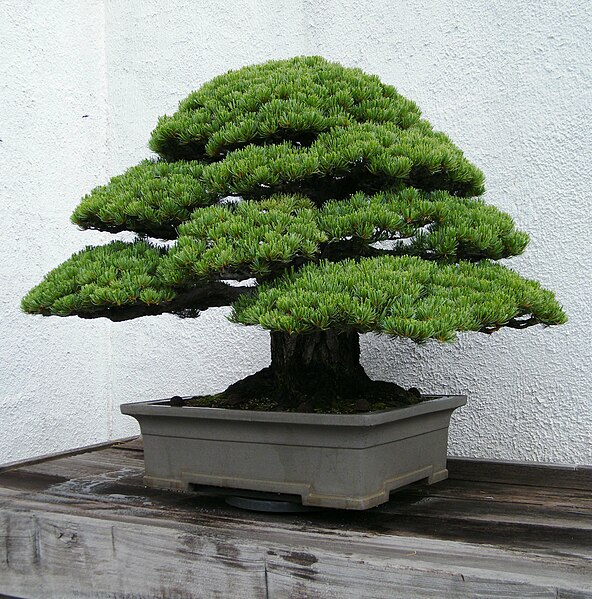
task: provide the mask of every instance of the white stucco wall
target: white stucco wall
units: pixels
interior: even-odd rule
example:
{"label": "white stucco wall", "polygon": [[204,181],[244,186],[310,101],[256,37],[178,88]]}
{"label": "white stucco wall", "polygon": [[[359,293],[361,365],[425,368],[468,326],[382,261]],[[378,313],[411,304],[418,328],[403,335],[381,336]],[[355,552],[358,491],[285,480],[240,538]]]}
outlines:
{"label": "white stucco wall", "polygon": [[589,200],[591,151],[588,120],[592,108],[590,50],[592,20],[585,0],[473,2],[358,0],[273,1],[103,0],[5,0],[0,6],[0,225],[3,256],[0,266],[0,463],[136,433],[134,422],[118,413],[121,402],[220,390],[231,382],[268,364],[268,334],[228,324],[224,309],[209,310],[193,322],[166,316],[121,323],[24,316],[18,309],[19,298],[49,270],[85,245],[106,242],[110,235],[78,231],[67,219],[82,195],[149,154],[146,143],[159,114],[174,112],[179,99],[214,75],[245,64],[300,54],[316,54],[373,72],[417,102],[436,128],[446,131],[488,177],[487,201],[511,213],[533,239],[525,256],[510,261],[511,265],[555,290],[572,320],[562,328],[501,331],[494,336],[463,335],[458,344],[415,346],[407,342],[364,336],[363,361],[370,374],[433,392],[467,392],[471,402],[454,417],[450,449],[455,455],[592,464],[592,345],[589,338],[592,261]]}

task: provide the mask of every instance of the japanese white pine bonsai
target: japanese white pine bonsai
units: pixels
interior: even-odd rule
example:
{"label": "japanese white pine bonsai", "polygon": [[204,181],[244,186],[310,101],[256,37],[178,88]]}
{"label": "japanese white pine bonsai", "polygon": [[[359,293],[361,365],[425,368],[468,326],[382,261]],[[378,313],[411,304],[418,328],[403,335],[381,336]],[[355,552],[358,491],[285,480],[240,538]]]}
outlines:
{"label": "japanese white pine bonsai", "polygon": [[391,383],[371,381],[359,363],[359,333],[372,332],[419,341],[453,341],[458,331],[494,332],[499,329],[562,324],[567,318],[551,292],[495,261],[523,253],[529,239],[507,214],[483,202],[484,176],[443,133],[434,131],[414,103],[374,76],[315,57],[300,57],[241,68],[215,78],[182,101],[176,114],[160,118],[149,145],[159,158],[142,162],[84,197],[71,218],[82,229],[136,232],[138,240],[85,248],[54,270],[22,300],[23,311],[46,315],[104,317],[116,321],[168,312],[189,318],[212,306],[232,305],[231,321],[271,330],[271,365],[213,397],[196,399],[196,404],[304,411],[362,411],[418,401],[416,390],[407,391]]}

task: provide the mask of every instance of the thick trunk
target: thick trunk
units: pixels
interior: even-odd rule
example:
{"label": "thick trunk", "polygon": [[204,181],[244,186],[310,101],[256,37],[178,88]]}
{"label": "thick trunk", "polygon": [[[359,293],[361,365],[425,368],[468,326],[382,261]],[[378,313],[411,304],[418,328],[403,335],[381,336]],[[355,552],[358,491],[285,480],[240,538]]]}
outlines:
{"label": "thick trunk", "polygon": [[354,331],[340,332],[329,330],[315,333],[294,335],[278,332],[271,332],[271,362],[270,366],[231,385],[222,395],[217,405],[224,407],[244,407],[248,409],[269,409],[269,401],[278,411],[327,412],[333,413],[365,411],[405,405],[418,401],[418,394],[411,394],[393,383],[370,380],[360,363],[359,334]]}
{"label": "thick trunk", "polygon": [[360,350],[358,333],[354,331],[342,332],[329,330],[314,333],[295,335],[278,332],[271,332],[271,369],[277,401],[284,407],[306,404],[331,403],[347,398],[356,397],[370,381],[359,361]]}

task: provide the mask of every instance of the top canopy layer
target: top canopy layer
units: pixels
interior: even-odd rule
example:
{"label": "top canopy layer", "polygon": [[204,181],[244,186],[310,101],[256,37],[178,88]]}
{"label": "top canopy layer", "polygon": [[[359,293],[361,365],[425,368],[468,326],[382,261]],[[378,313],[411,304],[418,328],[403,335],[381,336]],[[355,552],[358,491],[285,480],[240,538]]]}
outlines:
{"label": "top canopy layer", "polygon": [[250,144],[272,143],[282,140],[293,140],[296,144],[309,145],[318,134],[336,127],[346,127],[355,123],[392,123],[402,129],[408,129],[420,122],[420,111],[416,104],[400,95],[394,87],[382,83],[377,76],[365,74],[359,69],[346,68],[316,56],[295,58],[246,67],[219,76],[204,85],[181,102],[177,114],[161,117],[150,142],[150,148],[166,159],[218,160],[231,150]]}
{"label": "top canopy layer", "polygon": [[484,190],[482,172],[465,158],[461,150],[443,133],[434,131],[428,122],[421,119],[418,107],[374,76],[315,57],[299,57],[242,68],[217,77],[183,100],[178,111],[172,117],[162,117],[152,136],[150,147],[160,154],[160,162],[146,161],[97,188],[84,198],[73,214],[73,221],[81,227],[114,232],[128,230],[157,237],[172,239],[177,237],[177,228],[192,217],[193,210],[217,203],[231,195],[252,201],[275,193],[297,193],[307,196],[319,207],[328,200],[347,199],[357,192],[374,193],[388,189],[410,187],[427,192],[441,190],[460,197],[480,196]]}

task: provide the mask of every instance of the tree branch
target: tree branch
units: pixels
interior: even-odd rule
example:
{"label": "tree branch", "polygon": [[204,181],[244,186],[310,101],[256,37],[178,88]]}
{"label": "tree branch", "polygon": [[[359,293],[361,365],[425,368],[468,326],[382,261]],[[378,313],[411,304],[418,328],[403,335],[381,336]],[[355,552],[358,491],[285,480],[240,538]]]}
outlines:
{"label": "tree branch", "polygon": [[534,316],[530,316],[525,319],[518,318],[514,318],[510,320],[506,323],[493,326],[487,326],[482,328],[479,332],[487,334],[491,334],[497,331],[502,328],[507,328],[522,329],[542,323]]}
{"label": "tree branch", "polygon": [[145,304],[98,309],[94,312],[78,314],[78,316],[85,319],[106,318],[114,322],[126,321],[145,316],[153,316],[168,313],[175,314],[181,317],[197,317],[200,311],[213,307],[228,306],[241,295],[252,292],[253,287],[240,286],[231,286],[221,282],[213,282],[203,287],[196,287],[184,293],[180,293],[173,301],[165,305],[158,305],[150,306]]}
{"label": "tree branch", "polygon": [[122,232],[136,233],[140,238],[147,237],[168,241],[173,240],[178,238],[178,234],[177,227],[185,221],[180,221],[168,224],[164,224],[136,222],[131,221],[120,225],[113,225],[97,220],[81,223],[76,223],[80,230],[96,230],[116,234]]}

